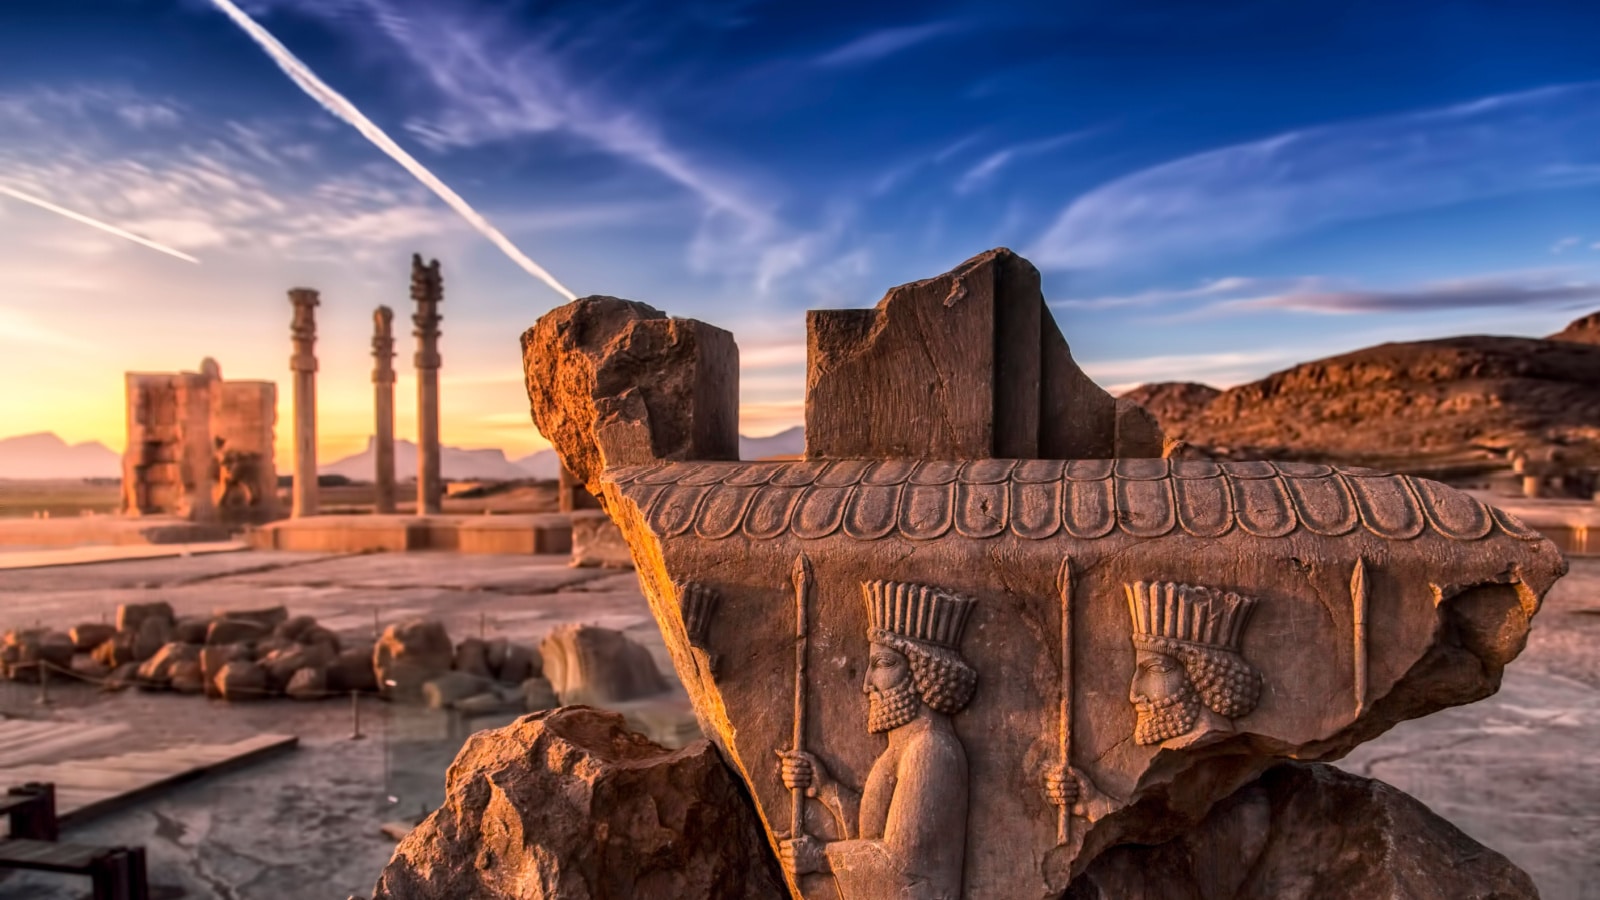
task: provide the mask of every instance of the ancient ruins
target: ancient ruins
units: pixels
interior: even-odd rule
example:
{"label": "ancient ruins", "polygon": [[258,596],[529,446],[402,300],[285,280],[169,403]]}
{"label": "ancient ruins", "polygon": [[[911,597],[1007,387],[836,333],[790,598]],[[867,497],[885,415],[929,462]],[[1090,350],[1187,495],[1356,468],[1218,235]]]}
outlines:
{"label": "ancient ruins", "polygon": [[417,307],[413,320],[418,343],[414,361],[418,385],[418,438],[417,513],[425,515],[441,513],[443,493],[440,462],[438,371],[442,363],[438,349],[440,315],[437,307],[443,298],[442,278],[438,261],[434,260],[425,267],[419,255],[414,255],[412,266],[412,297]]}
{"label": "ancient ruins", "polygon": [[[795,898],[1006,898],[1206,896],[1222,873],[1252,871],[1262,859],[1306,896],[1342,896],[1347,884],[1394,885],[1384,896],[1445,897],[1468,872],[1504,897],[1533,896],[1531,882],[1503,858],[1355,775],[1324,775],[1314,761],[1335,759],[1401,721],[1490,695],[1526,640],[1530,619],[1567,564],[1553,545],[1509,515],[1431,480],[1308,463],[1180,460],[1147,412],[1107,396],[1079,370],[1046,307],[1033,266],[997,249],[936,278],[892,289],[873,310],[813,312],[808,321],[807,454],[797,463],[737,460],[737,348],[729,332],[622,299],[588,297],[548,313],[523,338],[533,419],[625,534],[651,606],[705,730],[751,795],[766,844]],[[1163,841],[1215,848],[1218,872],[1157,863]],[[1340,797],[1370,817],[1298,817],[1283,803],[1328,804]],[[1268,826],[1217,825],[1240,808]],[[550,875],[565,863],[520,857],[512,860]],[[594,731],[568,731],[566,741],[599,748]]]}
{"label": "ancient ruins", "polygon": [[127,373],[126,382],[128,437],[123,459],[122,513],[129,516],[175,516],[201,522],[250,523],[266,521],[277,516],[275,453],[276,386],[270,382],[223,380],[218,364],[207,358],[196,373]]}

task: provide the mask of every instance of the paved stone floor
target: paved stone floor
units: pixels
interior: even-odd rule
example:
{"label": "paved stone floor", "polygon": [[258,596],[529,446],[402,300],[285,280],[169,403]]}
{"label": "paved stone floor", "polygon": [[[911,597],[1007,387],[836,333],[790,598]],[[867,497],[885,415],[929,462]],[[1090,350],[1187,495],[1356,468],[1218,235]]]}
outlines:
{"label": "paved stone floor", "polygon": [[[131,725],[102,755],[197,741],[229,740],[267,730],[301,735],[303,748],[283,758],[191,784],[69,833],[82,842],[144,844],[149,852],[153,897],[236,900],[364,897],[394,846],[377,828],[416,801],[416,778],[442,777],[443,756],[416,751],[408,741],[439,723],[374,702],[365,705],[364,740],[352,741],[349,702],[225,704],[189,697],[131,692],[106,696],[86,688],[56,688],[47,711],[33,704],[37,688],[0,684],[0,713]],[[1533,874],[1546,900],[1600,900],[1600,615],[1600,559],[1579,559],[1539,615],[1527,652],[1509,669],[1502,692],[1488,700],[1402,725],[1348,757],[1342,764],[1410,791],[1475,837],[1505,853]],[[125,601],[169,600],[180,613],[285,604],[349,635],[371,635],[375,611],[380,625],[415,615],[440,616],[457,638],[479,631],[533,641],[560,622],[587,621],[625,630],[652,649],[667,672],[665,653],[632,574],[566,567],[564,558],[433,554],[342,556],[280,553],[233,554],[0,572],[0,626],[97,621]],[[62,877],[29,875],[0,880],[0,899],[67,900],[88,896],[87,883]]]}

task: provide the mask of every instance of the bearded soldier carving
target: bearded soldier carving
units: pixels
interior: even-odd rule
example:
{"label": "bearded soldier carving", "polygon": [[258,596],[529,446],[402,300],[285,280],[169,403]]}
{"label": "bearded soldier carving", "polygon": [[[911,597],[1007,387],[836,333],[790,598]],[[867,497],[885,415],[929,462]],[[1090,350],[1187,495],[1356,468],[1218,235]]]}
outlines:
{"label": "bearded soldier carving", "polygon": [[841,840],[824,841],[808,836],[792,837],[781,844],[781,857],[790,874],[832,873],[842,900],[956,900],[961,897],[968,809],[968,764],[966,751],[953,727],[952,717],[966,708],[976,690],[977,672],[958,654],[959,641],[976,601],[939,588],[896,582],[878,581],[863,583],[869,619],[867,671],[862,689],[868,698],[867,727],[870,732],[887,734],[887,747],[873,765],[860,794],[832,776],[817,758],[800,750],[781,753],[784,785],[818,799],[837,822]]}
{"label": "bearded soldier carving", "polygon": [[1250,714],[1258,703],[1261,686],[1260,672],[1242,657],[1239,642],[1257,601],[1232,592],[1182,584],[1137,582],[1125,586],[1133,628],[1132,640],[1136,650],[1136,668],[1129,695],[1138,713],[1134,737],[1140,745],[1158,744],[1165,748],[1187,747],[1233,730],[1231,720]]}

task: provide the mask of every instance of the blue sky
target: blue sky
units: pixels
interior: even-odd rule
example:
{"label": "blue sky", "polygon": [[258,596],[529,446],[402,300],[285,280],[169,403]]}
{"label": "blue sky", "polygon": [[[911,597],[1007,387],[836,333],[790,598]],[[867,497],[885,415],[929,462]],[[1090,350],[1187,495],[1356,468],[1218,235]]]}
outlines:
{"label": "blue sky", "polygon": [[[936,274],[991,246],[1012,246],[1042,268],[1046,294],[1081,363],[1108,388],[1176,378],[1231,384],[1307,359],[1379,342],[1472,332],[1543,334],[1600,305],[1600,11],[1595,3],[1170,3],[858,4],[766,2],[509,3],[480,0],[234,0],[253,20],[517,248],[576,294],[619,295],[728,327],[741,340],[745,432],[767,433],[802,420],[804,309],[872,305],[889,286]],[[117,227],[199,260],[194,265],[0,193],[0,271],[12,286],[0,300],[0,380],[30,387],[0,395],[0,435],[40,430],[121,446],[123,371],[188,369],[212,354],[228,376],[285,380],[289,286],[322,289],[322,441],[331,455],[359,447],[370,430],[369,313],[380,302],[405,313],[409,253],[439,257],[446,273],[444,439],[456,445],[537,449],[520,382],[517,335],[563,299],[355,129],[314,100],[213,0],[9,0],[0,12],[0,185]],[[400,432],[412,427],[403,365]]]}

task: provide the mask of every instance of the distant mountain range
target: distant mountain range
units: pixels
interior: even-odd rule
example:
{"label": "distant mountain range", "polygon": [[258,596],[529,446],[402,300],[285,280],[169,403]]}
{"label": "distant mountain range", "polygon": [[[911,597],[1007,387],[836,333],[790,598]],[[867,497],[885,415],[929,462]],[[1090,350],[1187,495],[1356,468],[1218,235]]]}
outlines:
{"label": "distant mountain range", "polygon": [[118,478],[121,474],[121,457],[98,441],[70,445],[54,434],[45,432],[0,439],[0,479],[57,479]]}

